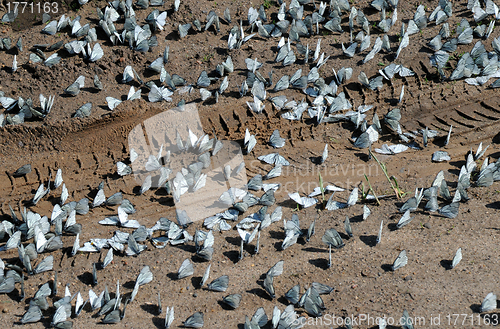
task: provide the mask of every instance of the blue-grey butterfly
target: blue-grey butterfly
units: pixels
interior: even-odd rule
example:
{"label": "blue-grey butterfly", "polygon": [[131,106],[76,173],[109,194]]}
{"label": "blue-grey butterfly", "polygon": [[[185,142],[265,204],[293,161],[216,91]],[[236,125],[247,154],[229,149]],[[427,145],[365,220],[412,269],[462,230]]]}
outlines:
{"label": "blue-grey butterfly", "polygon": [[393,272],[394,271],[404,266],[407,264],[408,260],[406,250],[402,250],[394,262],[391,268]]}
{"label": "blue-grey butterfly", "polygon": [[[455,254],[451,263],[451,269],[455,268],[459,263],[462,259],[462,249],[460,248],[459,247]],[[496,301],[495,302],[496,304]]]}
{"label": "blue-grey butterfly", "polygon": [[481,305],[480,310],[481,313],[488,312],[493,310],[496,309],[497,305],[497,295],[492,292],[491,292],[487,294],[487,295],[484,299]]}
{"label": "blue-grey butterfly", "polygon": [[232,294],[223,298],[223,302],[233,309],[239,308],[238,307],[242,299],[242,295],[240,294]]}
{"label": "blue-grey butterfly", "polygon": [[185,259],[181,265],[177,273],[177,278],[180,279],[193,275],[194,271],[193,266],[189,259]]}
{"label": "blue-grey butterfly", "polygon": [[213,291],[222,292],[226,291],[229,281],[229,277],[226,275],[224,275],[220,277],[212,281],[212,282],[208,284],[208,289]]}
{"label": "blue-grey butterfly", "polygon": [[203,327],[204,321],[203,317],[203,313],[199,312],[197,312],[195,313],[186,319],[183,324],[184,324],[184,327],[189,328],[199,328]]}
{"label": "blue-grey butterfly", "polygon": [[299,297],[300,289],[300,285],[298,284],[293,287],[287,292],[285,293],[285,297],[290,303],[295,305],[296,304],[299,302],[300,296]]}

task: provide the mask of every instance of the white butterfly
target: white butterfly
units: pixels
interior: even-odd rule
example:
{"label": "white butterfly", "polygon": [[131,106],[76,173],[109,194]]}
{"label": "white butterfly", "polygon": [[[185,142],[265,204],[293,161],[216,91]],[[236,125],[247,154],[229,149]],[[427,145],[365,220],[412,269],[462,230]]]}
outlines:
{"label": "white butterfly", "polygon": [[266,107],[258,97],[254,95],[254,102],[246,102],[249,108],[254,112],[259,114],[262,113],[263,109]]}
{"label": "white butterfly", "polygon": [[408,146],[401,144],[391,145],[383,144],[381,148],[377,148],[376,147],[375,152],[382,154],[393,155],[406,151],[408,148]]}
{"label": "white butterfly", "polygon": [[168,12],[164,11],[154,19],[156,27],[161,30],[163,30],[164,25],[166,24],[167,13]]}
{"label": "white butterfly", "polygon": [[452,269],[455,268],[462,259],[462,249],[460,248],[459,247],[452,261],[451,267]]}
{"label": "white butterfly", "polygon": [[107,99],[106,100],[108,107],[111,111],[115,109],[122,101],[118,99],[109,96],[105,98]]}
{"label": "white butterfly", "polygon": [[128,93],[127,97],[128,98],[126,99],[131,101],[136,99],[140,99],[141,95],[141,90],[140,88],[136,91],[134,87],[132,86],[131,86]]}
{"label": "white butterfly", "polygon": [[129,174],[132,173],[132,168],[124,163],[119,161],[118,163],[117,161],[117,172],[120,176],[124,176]]}
{"label": "white butterfly", "polygon": [[90,48],[90,44],[87,44],[88,49],[88,53],[87,55],[89,59],[90,62],[95,62],[103,57],[104,53],[103,54],[103,50],[99,43],[96,43],[93,49]]}
{"label": "white butterfly", "polygon": [[95,310],[102,307],[103,306],[103,302],[104,292],[103,290],[99,296],[97,296],[97,295],[91,288],[89,291],[89,302],[91,306],[92,310]]}
{"label": "white butterfly", "polygon": [[315,205],[318,201],[318,200],[314,198],[304,197],[300,197],[299,193],[297,192],[289,194],[288,194],[291,199],[304,208],[306,208]]}
{"label": "white butterfly", "polygon": [[258,224],[250,234],[249,232],[238,228],[237,229],[239,234],[241,238],[243,243],[247,244],[251,243],[257,234],[260,224]]}
{"label": "white butterfly", "polygon": [[173,94],[170,90],[162,86],[158,88],[154,83],[151,85],[151,89],[148,95],[148,100],[151,102],[168,101],[172,101],[172,99],[170,96],[174,95]]}
{"label": "white butterfly", "polygon": [[[345,189],[338,187],[334,185],[327,185],[324,189],[325,192],[340,192],[345,191]],[[313,192],[308,195],[308,197],[314,197],[320,195],[321,195],[321,187],[317,187],[315,188],[314,188]]]}

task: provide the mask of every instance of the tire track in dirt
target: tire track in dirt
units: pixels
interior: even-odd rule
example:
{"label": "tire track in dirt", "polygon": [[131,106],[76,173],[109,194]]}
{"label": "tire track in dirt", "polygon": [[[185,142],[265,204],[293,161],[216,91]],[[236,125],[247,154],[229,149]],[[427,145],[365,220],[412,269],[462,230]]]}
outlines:
{"label": "tire track in dirt", "polygon": [[[53,182],[57,170],[63,162],[63,177],[68,189],[73,196],[88,196],[96,188],[100,181],[106,180],[116,172],[116,161],[128,158],[128,151],[126,146],[128,134],[136,124],[162,111],[161,109],[149,106],[144,106],[145,102],[140,101],[136,106],[115,112],[107,116],[97,119],[90,119],[72,123],[62,122],[52,125],[30,128],[6,127],[0,134],[0,139],[6,141],[7,146],[4,150],[0,162],[11,164],[0,178],[0,188],[10,191],[9,195],[3,200],[2,211],[4,215],[10,214],[6,204],[16,205],[19,201],[28,202],[32,198],[40,183],[47,184],[50,176]],[[10,174],[25,163],[30,163],[33,169],[31,173],[23,177],[14,177]],[[14,155],[7,153],[8,147],[15,147],[19,142],[27,146],[19,149],[18,154]],[[44,150],[43,152],[31,153],[36,148]],[[53,141],[57,136],[61,136],[57,141],[57,146]],[[126,186],[122,182],[119,187]]]}

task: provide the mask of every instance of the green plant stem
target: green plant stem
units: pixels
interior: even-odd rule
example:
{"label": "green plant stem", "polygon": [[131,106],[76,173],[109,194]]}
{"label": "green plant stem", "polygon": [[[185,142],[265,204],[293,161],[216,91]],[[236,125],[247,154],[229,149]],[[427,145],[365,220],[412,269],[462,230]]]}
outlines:
{"label": "green plant stem", "polygon": [[369,190],[367,191],[371,191],[374,196],[376,201],[379,206],[381,205],[381,204],[375,192],[372,187],[370,182],[367,176],[366,175],[365,173],[364,176],[369,186]]}
{"label": "green plant stem", "polygon": [[[369,153],[375,160],[379,165],[384,173],[393,190],[395,194],[398,199],[400,199],[407,193],[402,192],[399,187],[396,178],[393,176],[389,177],[388,172],[387,174],[387,169],[384,163],[380,162],[377,158],[372,152],[373,151],[369,150]],[[392,181],[393,180],[394,180],[396,185],[395,187]]]}
{"label": "green plant stem", "polygon": [[322,201],[324,206],[325,198],[325,193],[324,195],[325,189],[324,190],[323,180],[320,172],[319,175],[319,179],[320,189],[322,196]]}

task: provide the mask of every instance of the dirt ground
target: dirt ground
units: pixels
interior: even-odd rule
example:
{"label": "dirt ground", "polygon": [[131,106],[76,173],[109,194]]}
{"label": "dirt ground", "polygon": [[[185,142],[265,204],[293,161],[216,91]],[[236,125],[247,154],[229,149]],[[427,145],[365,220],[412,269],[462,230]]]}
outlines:
{"label": "dirt ground", "polygon": [[[9,97],[31,97],[37,105],[39,93],[56,96],[53,109],[45,119],[0,128],[0,220],[11,220],[9,204],[19,216],[21,206],[50,218],[54,204],[58,202],[60,188],[33,206],[28,205],[39,185],[61,168],[71,201],[94,197],[102,180],[107,197],[120,190],[138,211],[129,217],[151,228],[161,216],[175,221],[175,201],[162,189],[153,189],[140,196],[133,175],[121,177],[116,174],[116,162],[129,159],[128,134],[143,121],[175,106],[180,100],[196,103],[204,132],[242,145],[246,127],[257,139],[257,147],[245,157],[247,176],[267,173],[273,166],[255,161],[258,156],[275,151],[265,143],[276,128],[287,141],[278,152],[292,163],[282,176],[269,181],[284,186],[276,192],[276,204],[283,207],[283,218],[288,221],[295,212],[304,230],[316,219],[316,233],[307,244],[303,239],[284,251],[279,250],[285,235],[281,221],[261,233],[259,254],[254,255],[255,241],[245,248],[245,257],[238,262],[239,236],[236,229],[215,234],[214,257],[209,263],[196,256],[194,243],[157,249],[151,244],[138,258],[116,254],[113,263],[98,272],[98,285],[92,286],[92,264],[101,261],[107,252],[70,254],[75,236],[63,235],[64,249],[53,252],[55,270],[25,277],[26,300],[20,302],[18,282],[13,293],[0,295],[0,323],[3,328],[18,324],[36,290],[58,276],[58,298],[63,296],[66,284],[73,295],[79,291],[86,300],[90,288],[99,293],[107,286],[113,296],[118,279],[125,296],[132,292],[134,281],[143,266],[149,265],[155,279],[139,289],[139,293],[116,328],[163,328],[166,306],[175,307],[174,327],[182,327],[182,322],[195,312],[204,312],[205,328],[243,327],[246,318],[262,306],[270,319],[275,305],[283,310],[288,303],[283,294],[299,283],[301,295],[314,281],[333,286],[333,293],[323,296],[327,314],[337,317],[391,317],[398,321],[406,308],[411,317],[423,318],[418,328],[445,327],[477,328],[486,326],[477,309],[488,292],[498,292],[500,264],[498,253],[500,193],[497,181],[490,187],[470,187],[468,203],[461,203],[458,217],[450,219],[419,209],[410,225],[394,231],[395,224],[402,216],[397,210],[418,188],[429,187],[437,173],[443,170],[452,192],[469,149],[492,144],[478,165],[488,156],[491,163],[499,157],[500,95],[496,89],[467,85],[463,80],[442,82],[428,59],[433,52],[425,46],[441,29],[432,22],[421,32],[411,36],[409,45],[395,62],[414,70],[414,76],[386,81],[380,91],[364,89],[356,79],[361,70],[373,78],[379,69],[393,62],[402,21],[407,25],[419,3],[425,5],[428,16],[437,5],[437,1],[399,1],[398,20],[388,33],[393,52],[382,51],[366,64],[361,62],[368,50],[349,59],[342,54],[341,43],[349,44],[349,33],[322,33],[301,39],[313,50],[321,37],[321,51],[331,56],[318,72],[329,83],[340,67],[353,67],[352,79],[340,87],[355,109],[361,105],[374,105],[368,113],[369,123],[374,112],[381,117],[395,107],[401,108],[403,132],[429,127],[441,133],[422,150],[411,150],[392,156],[378,155],[407,194],[402,200],[395,199],[383,172],[374,160],[368,160],[367,151],[352,147],[353,125],[349,123],[323,123],[317,126],[306,115],[299,121],[287,121],[267,100],[262,114],[251,113],[246,104],[252,96],[239,97],[239,88],[247,74],[245,58],[257,59],[265,65],[259,70],[264,77],[274,70],[273,84],[284,74],[292,75],[300,67],[306,75],[315,64],[303,64],[300,54],[295,64],[286,67],[274,62],[279,38],[267,40],[257,35],[236,50],[227,50],[228,31],[242,19],[245,24],[248,8],[262,5],[254,1],[182,1],[176,13],[171,0],[158,9],[169,11],[165,30],[156,32],[158,46],[143,54],[123,45],[113,46],[97,28],[105,57],[93,64],[60,51],[62,62],[50,68],[28,61],[32,46],[73,40],[67,29],[52,36],[41,34],[42,24],[16,31],[8,24],[0,25],[0,38],[23,39],[24,50],[17,56],[19,69],[11,74],[12,51],[0,51],[0,89]],[[159,76],[146,69],[150,63],[162,55],[166,44],[170,47],[170,58],[164,69],[194,85],[203,69],[214,78],[216,66],[231,56],[236,70],[229,75],[229,86],[216,103],[213,97],[203,102],[197,89],[191,94],[174,93],[172,102],[149,103],[145,87],[139,100],[124,102],[111,112],[106,105],[106,96],[125,99],[131,84],[120,83],[124,68],[131,64],[144,80],[158,82]],[[313,207],[298,210],[287,194],[299,191],[303,197],[318,185],[319,172],[324,181],[348,189],[335,194],[335,200],[345,201],[354,187],[360,187],[366,173],[377,195],[390,194],[380,204],[361,202],[349,208],[333,211]],[[95,208],[75,220],[83,225],[80,241],[112,237],[116,227],[98,225],[98,221],[118,213],[115,206]],[[220,31],[191,32],[180,40],[176,26],[199,18],[203,26],[211,9],[221,17],[227,6],[231,10],[232,24],[221,21]],[[354,237],[345,240],[345,248],[333,251],[331,268],[327,268],[328,249],[321,239],[326,229],[334,228],[343,233],[345,216],[351,219]],[[197,288],[208,263],[211,267],[210,281],[224,274],[230,277],[226,293]],[[284,260],[284,273],[273,281],[277,299],[271,299],[262,287],[265,272],[279,260]],[[76,11],[66,13],[73,18],[80,14],[82,23],[98,24],[95,7],[104,8],[106,1],[91,1]],[[476,26],[465,1],[454,1],[450,29],[454,29],[463,17]],[[87,328],[103,320],[87,308],[73,322],[74,328]],[[176,281],[176,271],[186,257],[194,263],[194,276]],[[351,5],[362,9],[370,22],[379,21],[379,12],[369,7],[369,1],[351,1]],[[62,93],[80,75],[86,76],[85,86],[75,98]],[[289,100],[314,100],[297,89],[274,93],[269,87],[267,96],[286,95]],[[239,293],[243,299],[238,309],[229,311],[221,302],[224,295]],[[295,310],[307,319],[309,327],[343,328],[337,324],[310,318],[301,307]],[[402,249],[408,252],[408,265],[394,272],[388,269]],[[450,75],[461,53],[471,50],[477,38],[470,45],[460,45],[445,72]],[[92,101],[92,113],[87,119],[71,118],[77,108]],[[3,262],[20,265],[16,249],[0,252]],[[446,150],[453,160],[439,163],[430,162],[436,150]],[[314,165],[310,158],[320,156],[326,142],[329,146],[329,157],[323,165]],[[39,323],[27,325],[31,328],[49,327],[54,310],[50,308]],[[24,177],[13,177],[12,172],[28,162],[34,170]],[[447,266],[460,246],[464,260],[451,271]],[[391,134],[384,133],[374,147],[398,142]],[[484,43],[487,51],[492,51],[491,40],[500,36],[498,27]],[[137,21],[142,25],[151,8],[136,11]],[[266,12],[272,21],[279,8],[272,0]],[[96,73],[105,88],[101,92],[91,87]],[[162,296],[163,314],[156,314],[157,292]],[[187,227],[190,234],[204,227],[200,220]],[[381,244],[374,243],[382,219],[384,223]],[[449,145],[443,146],[450,124],[454,126]],[[362,221],[364,203],[371,209],[371,216]],[[355,328],[373,328],[374,323],[360,322]],[[397,104],[402,85],[406,88],[402,104]],[[221,78],[206,89],[213,91],[219,88]],[[342,27],[348,32],[348,19],[343,14]],[[381,33],[372,27],[372,43]],[[306,15],[313,11],[312,3],[305,6]],[[254,206],[245,215],[258,211]],[[440,206],[448,203],[440,198]]]}

